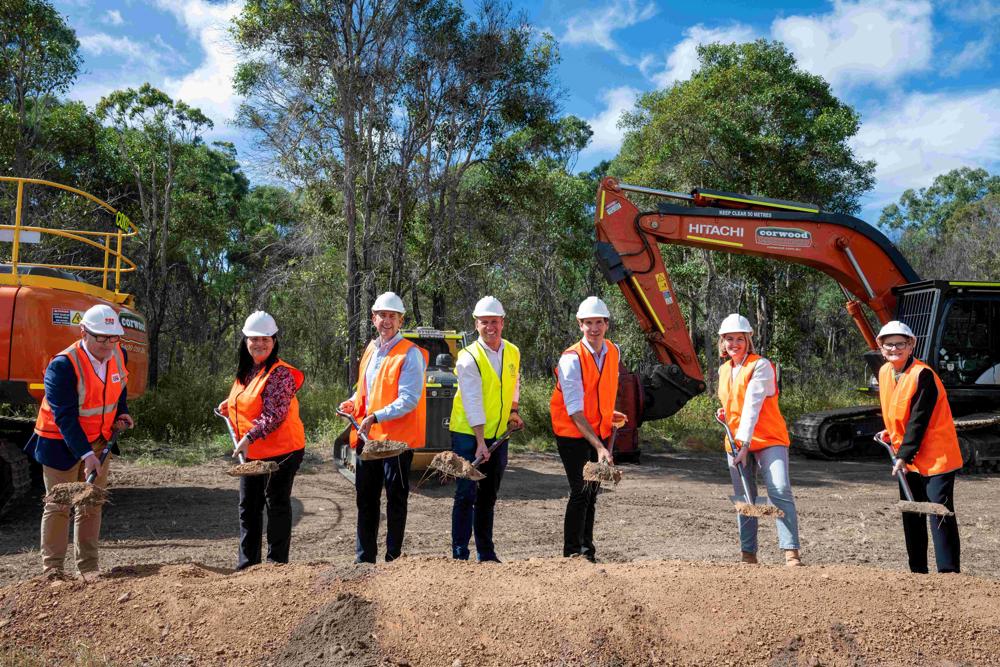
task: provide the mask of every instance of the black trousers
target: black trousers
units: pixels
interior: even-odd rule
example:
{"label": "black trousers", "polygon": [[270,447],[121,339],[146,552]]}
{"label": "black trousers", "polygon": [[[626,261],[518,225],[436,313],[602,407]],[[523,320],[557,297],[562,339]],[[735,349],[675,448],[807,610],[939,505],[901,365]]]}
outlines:
{"label": "black trousers", "polygon": [[240,522],[240,537],[237,570],[261,563],[261,549],[263,522],[263,512],[266,505],[267,515],[267,538],[268,546],[267,561],[286,564],[289,559],[290,542],[292,523],[292,514],[290,498],[294,479],[303,459],[304,448],[291,453],[265,459],[279,464],[279,471],[268,475],[259,475],[240,478],[239,518]]}
{"label": "black trousers", "polygon": [[597,496],[599,488],[598,484],[585,482],[583,478],[583,468],[587,462],[596,462],[598,458],[596,450],[586,439],[556,436],[557,448],[565,470],[570,487],[570,493],[564,520],[564,542],[563,555],[567,557],[575,555],[581,555],[592,561],[596,558],[596,551],[593,539],[593,531]]}
{"label": "black trousers", "polygon": [[[937,571],[943,573],[960,573],[960,537],[956,517],[925,516],[913,513],[902,513],[902,520],[910,570],[915,573],[928,573],[928,541],[927,528],[929,519],[935,552]],[[954,511],[954,487],[956,471],[934,476],[925,477],[916,472],[907,471],[906,477],[915,501],[938,503],[945,505],[949,510]],[[905,496],[900,483],[900,499],[905,500]]]}
{"label": "black trousers", "polygon": [[364,445],[358,442],[355,476],[357,512],[356,562],[376,563],[377,543],[380,515],[381,493],[384,484],[386,495],[387,530],[385,559],[388,563],[401,555],[407,516],[407,506],[409,490],[409,474],[413,458],[413,450],[407,450],[399,456],[380,460],[362,461],[360,457]]}

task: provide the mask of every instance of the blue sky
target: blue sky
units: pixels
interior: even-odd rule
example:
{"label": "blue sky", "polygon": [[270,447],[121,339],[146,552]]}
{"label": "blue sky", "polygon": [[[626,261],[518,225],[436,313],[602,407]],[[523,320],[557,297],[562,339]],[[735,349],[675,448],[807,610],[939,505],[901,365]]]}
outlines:
{"label": "blue sky", "polygon": [[[796,56],[802,67],[827,79],[838,96],[862,113],[862,128],[852,144],[859,157],[877,160],[877,186],[865,199],[862,217],[874,223],[882,206],[895,200],[904,189],[927,186],[936,175],[961,166],[983,167],[1000,173],[1000,77],[995,63],[1000,43],[1000,0],[796,0],[781,3],[736,1],[694,3],[677,0],[559,0],[534,2],[514,2],[535,26],[556,36],[562,57],[557,79],[565,92],[562,111],[586,118],[596,134],[576,166],[584,170],[616,154],[622,137],[616,121],[640,94],[687,78],[696,64],[695,46],[710,41],[740,41],[762,37],[782,40]],[[235,141],[250,177],[269,181],[264,160],[252,150],[253,138],[229,123],[239,102],[229,85],[236,58],[225,27],[242,6],[242,1],[212,2],[201,0],[58,0],[54,3],[78,33],[85,70],[68,96],[91,105],[112,89],[149,82],[201,109],[216,122],[208,138]]]}

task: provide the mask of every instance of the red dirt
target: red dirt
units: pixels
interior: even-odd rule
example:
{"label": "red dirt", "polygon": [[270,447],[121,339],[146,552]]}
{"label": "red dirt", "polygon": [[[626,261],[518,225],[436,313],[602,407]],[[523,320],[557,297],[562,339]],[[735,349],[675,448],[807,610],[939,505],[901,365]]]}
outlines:
{"label": "red dirt", "polygon": [[[184,469],[139,467],[118,462],[111,472],[115,504],[106,508],[101,560],[107,576],[92,584],[26,579],[39,571],[37,497],[0,526],[0,665],[68,665],[78,661],[84,645],[92,665],[346,665],[472,666],[791,665],[1000,665],[995,645],[1000,634],[1000,520],[995,509],[996,478],[962,476],[956,485],[956,506],[962,530],[964,575],[912,575],[906,571],[895,488],[886,466],[872,463],[817,463],[793,458],[792,473],[802,529],[804,568],[732,565],[739,554],[727,472],[718,456],[650,456],[642,467],[630,467],[622,484],[599,495],[595,534],[600,564],[558,558],[567,484],[556,456],[515,454],[505,477],[498,509],[496,536],[503,564],[460,563],[443,558],[448,549],[451,486],[424,488],[411,495],[405,559],[376,566],[353,566],[353,487],[322,461],[310,457],[296,481],[292,563],[232,573],[237,534],[235,481],[218,476],[222,462]],[[772,521],[761,521],[761,562],[780,563]]]}

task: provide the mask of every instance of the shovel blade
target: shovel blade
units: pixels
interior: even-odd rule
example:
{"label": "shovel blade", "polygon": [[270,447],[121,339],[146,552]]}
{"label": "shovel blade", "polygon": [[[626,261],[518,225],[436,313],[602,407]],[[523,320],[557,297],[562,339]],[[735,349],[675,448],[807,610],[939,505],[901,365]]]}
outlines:
{"label": "shovel blade", "polygon": [[729,497],[733,503],[738,513],[743,516],[752,517],[765,517],[772,516],[780,518],[784,516],[784,512],[775,506],[769,503],[767,497],[758,497],[755,503],[747,502],[746,497],[742,495],[734,495]]}
{"label": "shovel blade", "polygon": [[897,508],[902,512],[946,517],[949,516],[954,516],[954,513],[942,504],[938,503],[907,501],[898,501]]}

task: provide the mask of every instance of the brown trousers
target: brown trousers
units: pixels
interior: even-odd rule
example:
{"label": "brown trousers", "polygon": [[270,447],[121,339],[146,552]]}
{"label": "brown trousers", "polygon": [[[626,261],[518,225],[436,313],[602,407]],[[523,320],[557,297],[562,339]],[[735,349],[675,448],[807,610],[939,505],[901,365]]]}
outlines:
{"label": "brown trousers", "polygon": [[[62,572],[68,547],[70,506],[51,503],[45,503],[41,523],[41,548],[43,573],[54,571]],[[82,573],[98,572],[98,545],[102,515],[102,506],[73,508],[75,529],[74,541],[75,559],[78,571]],[[85,475],[83,463],[79,462],[66,472],[43,465],[44,484],[47,494],[56,484],[84,481]],[[111,456],[110,452],[95,482],[96,486],[106,489]]]}

